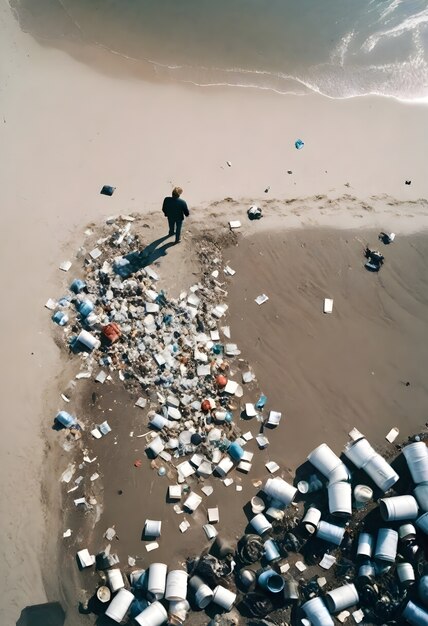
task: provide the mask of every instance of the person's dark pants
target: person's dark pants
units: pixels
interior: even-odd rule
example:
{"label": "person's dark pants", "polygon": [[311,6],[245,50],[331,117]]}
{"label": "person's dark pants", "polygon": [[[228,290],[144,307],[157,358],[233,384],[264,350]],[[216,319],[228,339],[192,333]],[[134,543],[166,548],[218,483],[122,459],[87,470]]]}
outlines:
{"label": "person's dark pants", "polygon": [[183,220],[178,220],[174,218],[168,217],[169,231],[169,235],[171,236],[175,234],[176,236],[176,242],[180,241],[180,237],[181,233],[182,225]]}

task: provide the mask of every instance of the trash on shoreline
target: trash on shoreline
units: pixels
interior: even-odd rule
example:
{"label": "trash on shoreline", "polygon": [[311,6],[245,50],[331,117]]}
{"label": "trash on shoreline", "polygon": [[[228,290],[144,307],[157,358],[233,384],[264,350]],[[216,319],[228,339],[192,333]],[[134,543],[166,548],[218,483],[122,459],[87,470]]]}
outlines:
{"label": "trash on shoreline", "polygon": [[261,305],[269,300],[269,297],[265,294],[260,294],[255,300],[255,302],[259,305]]}
{"label": "trash on shoreline", "polygon": [[249,219],[252,220],[258,220],[262,218],[262,210],[257,205],[253,205],[248,209],[247,214]]}
{"label": "trash on shoreline", "polygon": [[333,309],[333,299],[327,298],[325,298],[324,301],[323,308],[323,312],[326,314],[332,313]]}
{"label": "trash on shoreline", "polygon": [[229,226],[231,230],[240,228],[241,227],[241,223],[239,220],[235,220],[233,221],[229,221]]}
{"label": "trash on shoreline", "polygon": [[100,193],[100,194],[110,196],[112,196],[116,188],[117,187],[115,187],[108,185],[104,185],[101,190]]}
{"label": "trash on shoreline", "polygon": [[303,140],[299,139],[297,139],[294,144],[296,149],[299,150],[303,148],[304,146],[305,145]]}
{"label": "trash on shoreline", "polygon": [[68,272],[70,269],[72,265],[72,262],[68,261],[65,261],[60,264],[59,269],[65,272]]}

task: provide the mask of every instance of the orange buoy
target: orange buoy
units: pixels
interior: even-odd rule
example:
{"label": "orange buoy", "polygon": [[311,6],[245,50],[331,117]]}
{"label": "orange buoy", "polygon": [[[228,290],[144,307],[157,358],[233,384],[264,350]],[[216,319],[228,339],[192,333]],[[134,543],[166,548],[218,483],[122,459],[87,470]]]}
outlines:
{"label": "orange buoy", "polygon": [[209,400],[207,399],[206,399],[202,401],[201,406],[202,411],[207,412],[209,412],[211,409],[211,404]]}
{"label": "orange buoy", "polygon": [[216,382],[219,387],[221,387],[221,388],[226,386],[228,381],[226,377],[224,375],[220,374],[216,376]]}

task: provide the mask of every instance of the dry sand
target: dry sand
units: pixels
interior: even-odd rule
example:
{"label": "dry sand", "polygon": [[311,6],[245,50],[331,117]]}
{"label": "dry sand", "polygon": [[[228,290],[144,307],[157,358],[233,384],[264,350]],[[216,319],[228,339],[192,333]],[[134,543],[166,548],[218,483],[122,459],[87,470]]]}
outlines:
{"label": "dry sand", "polygon": [[[101,73],[59,51],[43,47],[21,32],[5,0],[0,5],[0,67],[2,86],[0,108],[0,186],[2,190],[1,281],[4,296],[0,322],[2,330],[1,462],[2,580],[1,623],[14,624],[24,606],[59,598],[56,553],[63,528],[59,526],[58,458],[61,452],[55,433],[50,431],[51,417],[61,405],[55,390],[62,380],[63,364],[51,336],[51,327],[42,304],[68,281],[56,268],[81,244],[83,225],[113,213],[156,209],[173,183],[180,183],[192,208],[194,224],[211,221],[219,206],[206,210],[212,200],[225,197],[246,198],[241,204],[226,204],[221,222],[223,228],[231,211],[243,213],[250,202],[267,200],[262,190],[270,184],[270,195],[280,200],[298,198],[291,206],[278,201],[266,206],[272,213],[259,228],[323,224],[349,226],[349,215],[355,215],[354,224],[387,228],[399,223],[400,233],[426,226],[426,206],[417,199],[427,197],[425,170],[425,143],[428,115],[425,106],[405,106],[396,102],[373,98],[336,102],[316,97],[291,98],[244,90],[198,90],[172,85],[149,83]],[[175,251],[162,261],[164,275],[187,265],[174,265]],[[119,187],[111,199],[97,194],[105,182]],[[292,144],[298,135],[307,141],[304,150],[296,152]],[[101,62],[108,68],[112,59],[106,52]],[[278,223],[275,215],[282,210],[285,217]],[[406,178],[412,178],[412,186],[403,186]],[[64,468],[69,460],[60,458],[60,466]],[[318,201],[313,194],[327,195]],[[46,473],[43,491],[40,478]],[[406,201],[402,205],[390,197]]]}

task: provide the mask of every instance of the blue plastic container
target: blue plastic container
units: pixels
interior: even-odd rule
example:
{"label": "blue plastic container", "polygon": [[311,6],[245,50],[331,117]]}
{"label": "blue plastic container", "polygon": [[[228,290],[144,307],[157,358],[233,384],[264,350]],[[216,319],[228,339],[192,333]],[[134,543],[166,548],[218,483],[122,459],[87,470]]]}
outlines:
{"label": "blue plastic container", "polygon": [[94,304],[89,300],[83,300],[78,306],[78,310],[80,314],[84,317],[86,317],[92,312],[94,308]]}
{"label": "blue plastic container", "polygon": [[280,558],[280,553],[276,544],[272,539],[269,539],[265,541],[264,546],[264,556],[267,561],[270,562]]}
{"label": "blue plastic container", "polygon": [[70,286],[70,290],[76,294],[78,294],[86,287],[86,283],[83,280],[79,279],[74,279]]}
{"label": "blue plastic container", "polygon": [[244,454],[244,449],[235,441],[229,446],[228,450],[227,450],[231,458],[236,461],[240,461]]}
{"label": "blue plastic container", "polygon": [[258,583],[262,588],[266,589],[272,593],[279,593],[283,590],[284,586],[284,579],[278,573],[271,569],[268,569],[261,573],[258,579]]}
{"label": "blue plastic container", "polygon": [[295,142],[295,148],[299,150],[303,148],[304,146],[304,141],[300,139],[297,139]]}
{"label": "blue plastic container", "polygon": [[52,316],[52,320],[56,323],[61,326],[64,326],[68,321],[68,315],[62,311],[56,311]]}
{"label": "blue plastic container", "polygon": [[66,428],[69,428],[75,425],[76,425],[77,421],[74,417],[67,412],[65,411],[60,411],[57,415],[55,419],[56,421]]}

